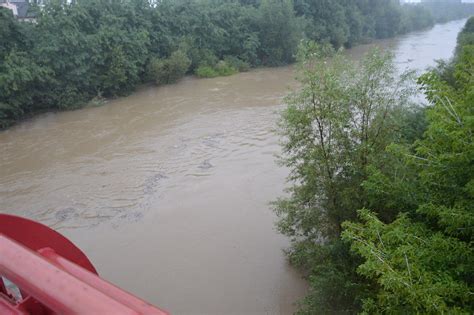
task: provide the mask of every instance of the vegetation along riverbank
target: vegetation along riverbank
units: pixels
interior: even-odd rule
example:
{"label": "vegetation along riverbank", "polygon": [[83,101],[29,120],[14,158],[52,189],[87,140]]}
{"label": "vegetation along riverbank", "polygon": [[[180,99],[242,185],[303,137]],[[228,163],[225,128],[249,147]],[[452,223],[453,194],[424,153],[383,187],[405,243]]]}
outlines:
{"label": "vegetation along riverbank", "polygon": [[302,87],[286,98],[288,106],[282,117],[280,128],[284,141],[284,152],[280,161],[291,169],[289,196],[273,203],[280,218],[278,225],[280,231],[291,238],[292,245],[288,253],[291,262],[306,272],[312,289],[300,307],[300,314],[470,314],[474,311],[474,250],[473,246],[474,202],[474,18],[470,18],[459,36],[455,56],[419,78],[418,85],[424,92],[429,103],[427,107],[410,103],[413,85],[410,72],[400,77],[395,71],[391,56],[375,50],[367,54],[363,61],[356,65],[331,48],[310,42],[302,44],[298,56],[298,77]]}
{"label": "vegetation along riverbank", "polygon": [[173,83],[186,74],[194,73],[201,77],[227,75],[256,66],[276,66],[293,62],[296,48],[301,38],[329,44],[335,48],[348,47],[377,38],[386,38],[428,27],[437,22],[467,16],[474,11],[472,4],[456,4],[448,6],[441,4],[407,5],[402,6],[392,0],[322,1],[291,0],[233,1],[216,0],[200,1],[162,1],[126,0],[121,1],[83,0],[70,4],[60,1],[51,1],[41,9],[32,7],[36,14],[36,22],[22,23],[16,20],[9,9],[0,8],[0,128],[7,127],[23,118],[39,112],[79,108],[94,98],[122,96],[131,93],[140,84],[148,82],[159,84]]}

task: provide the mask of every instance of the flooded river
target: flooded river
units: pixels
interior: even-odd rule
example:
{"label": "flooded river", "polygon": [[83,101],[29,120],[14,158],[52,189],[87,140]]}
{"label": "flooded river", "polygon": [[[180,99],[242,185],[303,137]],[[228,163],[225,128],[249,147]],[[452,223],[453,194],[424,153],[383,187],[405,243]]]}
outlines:
{"label": "flooded river", "polygon": [[[279,151],[279,140],[274,131],[279,111],[283,108],[282,98],[295,83],[292,67],[255,70],[225,78],[204,79],[187,78],[175,85],[144,88],[128,97],[110,101],[104,106],[68,112],[44,114],[0,133],[0,210],[38,220],[60,231],[85,251],[103,277],[175,314],[290,314],[294,309],[294,302],[304,295],[307,285],[300,275],[286,263],[282,250],[289,243],[274,230],[275,216],[267,203],[282,195],[288,170],[275,165],[275,156]],[[466,20],[436,26],[432,29],[377,43],[394,51],[399,68],[412,67],[421,69],[434,64],[434,59],[449,58],[454,50],[457,35]],[[357,47],[347,53],[358,59],[371,45]]]}

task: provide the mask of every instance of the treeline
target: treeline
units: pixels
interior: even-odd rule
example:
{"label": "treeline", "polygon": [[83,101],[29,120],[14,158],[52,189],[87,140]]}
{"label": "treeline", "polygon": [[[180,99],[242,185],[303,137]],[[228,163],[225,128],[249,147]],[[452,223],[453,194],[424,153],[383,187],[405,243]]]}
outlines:
{"label": "treeline", "polygon": [[6,127],[23,117],[42,111],[72,109],[81,106],[94,98],[110,97],[128,94],[140,84],[147,82],[162,84],[174,82],[187,73],[194,73],[202,77],[227,75],[256,66],[275,66],[293,62],[297,43],[304,38],[330,44],[337,48],[341,46],[347,47],[376,38],[384,38],[432,25],[433,21],[428,11],[420,6],[400,6],[396,0],[323,0],[319,1],[303,0],[201,0],[173,0],[157,1],[135,0],[82,0],[70,5],[53,0],[42,10],[37,9],[37,23],[18,23],[9,10],[0,7],[0,128]]}
{"label": "treeline", "polygon": [[474,113],[474,18],[470,18],[458,38],[458,47],[452,61],[423,75],[417,83],[424,92],[429,103],[427,107],[410,103],[414,92],[412,74],[397,75],[390,55],[376,50],[370,52],[360,64],[354,64],[331,48],[309,42],[302,45],[298,56],[298,70],[301,87],[286,98],[288,106],[282,117],[280,128],[284,141],[282,163],[291,169],[289,196],[274,203],[279,218],[278,229],[291,238],[292,246],[288,253],[291,262],[305,271],[310,283],[310,292],[299,307],[301,314],[474,314],[474,308]]}
{"label": "treeline", "polygon": [[436,1],[434,2],[429,2],[418,4],[419,6],[423,6],[430,14],[436,23],[444,23],[462,17],[468,17],[474,15],[474,5],[471,3],[452,3],[440,1]]}

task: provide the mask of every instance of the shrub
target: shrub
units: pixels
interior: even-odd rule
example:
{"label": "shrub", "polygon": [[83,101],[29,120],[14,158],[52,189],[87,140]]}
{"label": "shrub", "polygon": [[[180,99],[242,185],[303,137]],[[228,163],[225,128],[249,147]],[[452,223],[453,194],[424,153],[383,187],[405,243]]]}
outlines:
{"label": "shrub", "polygon": [[230,65],[226,62],[222,60],[221,60],[213,67],[206,65],[202,65],[198,67],[195,71],[195,73],[198,77],[209,78],[220,76],[228,76],[237,73],[238,71],[236,68]]}
{"label": "shrub", "polygon": [[195,70],[195,74],[199,77],[206,78],[210,78],[219,76],[219,75],[216,70],[212,67],[208,66],[200,66]]}
{"label": "shrub", "polygon": [[234,74],[238,72],[238,69],[237,69],[230,65],[226,62],[222,60],[218,62],[215,68],[220,76],[228,76]]}
{"label": "shrub", "polygon": [[178,50],[173,52],[169,58],[163,59],[157,58],[153,58],[150,62],[148,71],[150,79],[154,80],[158,85],[163,84],[175,83],[176,82],[185,75],[191,64],[190,60],[184,52]]}
{"label": "shrub", "polygon": [[19,119],[24,113],[24,112],[19,106],[15,106],[3,103],[0,102],[0,130],[9,126],[15,121]]}
{"label": "shrub", "polygon": [[229,55],[224,57],[224,61],[229,65],[236,69],[240,72],[244,72],[249,71],[250,67],[250,64],[234,56],[231,56]]}
{"label": "shrub", "polygon": [[219,60],[216,56],[211,50],[207,49],[191,49],[190,52],[193,63],[199,66],[210,66],[212,67],[216,65]]}

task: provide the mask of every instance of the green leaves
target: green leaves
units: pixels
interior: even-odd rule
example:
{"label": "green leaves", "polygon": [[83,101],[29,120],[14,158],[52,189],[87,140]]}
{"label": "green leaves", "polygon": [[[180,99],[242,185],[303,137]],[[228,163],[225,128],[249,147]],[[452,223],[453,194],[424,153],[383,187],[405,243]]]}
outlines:
{"label": "green leaves", "polygon": [[377,313],[470,314],[474,312],[473,286],[474,262],[474,203],[473,184],[474,180],[473,93],[473,68],[474,53],[461,40],[454,66],[447,70],[455,72],[451,75],[440,75],[436,72],[430,72],[421,77],[420,82],[431,105],[425,112],[428,125],[423,137],[410,147],[392,145],[389,151],[395,170],[382,167],[372,167],[371,174],[363,186],[368,192],[371,200],[381,200],[370,204],[383,216],[381,209],[397,209],[400,213],[395,220],[388,219],[383,222],[373,212],[364,209],[358,212],[360,222],[344,222],[343,239],[350,243],[353,251],[365,259],[358,268],[358,272],[377,283],[371,296],[365,300],[363,308],[367,314]]}
{"label": "green leaves", "polygon": [[[19,82],[28,100],[18,94],[7,101],[0,97],[3,103],[16,102],[15,107],[22,108],[20,112],[27,113],[48,109],[59,110],[78,108],[96,96],[115,97],[127,94],[149,79],[149,65],[158,59],[168,59],[175,50],[183,51],[191,61],[188,73],[203,67],[199,72],[204,76],[213,76],[219,73],[230,74],[236,69],[245,69],[249,66],[277,66],[293,62],[299,41],[306,38],[338,48],[344,46],[349,47],[376,37],[385,37],[431,25],[428,12],[420,6],[401,7],[392,1],[345,0],[341,1],[276,0],[250,1],[151,1],[137,0],[124,1],[94,0],[81,0],[67,6],[63,1],[50,1],[38,14],[37,23],[18,23],[9,10],[0,7],[0,64],[14,51],[22,53],[48,74],[42,81],[29,87]],[[219,72],[216,67],[219,60],[224,60],[225,64],[221,63]],[[229,62],[228,56],[234,57],[233,62]]]}
{"label": "green leaves", "polygon": [[[312,289],[302,305],[301,314],[337,312],[354,313],[360,306],[365,314],[472,314],[474,310],[473,288],[474,260],[474,142],[474,46],[469,44],[469,26],[460,35],[460,43],[453,64],[440,70],[427,73],[418,80],[432,106],[421,110],[408,104],[414,88],[410,86],[411,74],[405,74],[397,81],[389,56],[373,51],[356,67],[328,46],[319,46],[313,43],[303,43],[298,54],[298,77],[302,87],[287,97],[288,108],[283,114],[280,126],[284,141],[283,164],[290,168],[293,186],[288,190],[291,196],[275,203],[276,212],[280,218],[278,225],[280,231],[291,237],[292,245],[289,255],[291,262],[307,271]],[[342,228],[342,239],[351,247],[351,253],[339,245]]]}
{"label": "green leaves", "polygon": [[[293,201],[300,204],[302,216],[298,222],[301,226],[305,225],[306,209],[321,208],[329,226],[320,226],[314,227],[325,237],[338,237],[339,226],[346,219],[355,217],[355,210],[364,204],[360,184],[365,179],[369,163],[383,155],[385,147],[393,140],[392,131],[396,128],[395,109],[405,105],[410,94],[409,77],[405,77],[400,80],[396,80],[390,56],[371,50],[359,67],[346,60],[340,52],[336,53],[327,46],[320,47],[310,42],[302,44],[298,57],[299,80],[302,84],[301,88],[287,97],[288,108],[283,114],[280,126],[282,134],[285,137],[283,163],[292,170],[291,179],[301,183],[300,187],[292,190],[294,196]],[[286,212],[278,212],[284,217]]]}
{"label": "green leaves", "polygon": [[9,54],[5,56],[4,62],[0,66],[0,128],[6,127],[18,119],[24,114],[34,108],[38,94],[34,87],[46,81],[50,74],[47,68],[40,66],[29,58],[28,54],[13,49]]}
{"label": "green leaves", "polygon": [[258,13],[259,15],[258,19],[259,37],[260,44],[259,47],[259,57],[263,64],[271,66],[276,66],[288,63],[292,61],[297,44],[302,34],[299,28],[298,20],[295,15],[292,2],[288,0],[263,0],[260,5]]}
{"label": "green leaves", "polygon": [[358,212],[362,223],[344,223],[343,239],[351,243],[352,249],[366,259],[358,268],[358,272],[368,278],[375,279],[379,287],[374,298],[364,304],[364,311],[368,313],[428,313],[432,314],[447,313],[469,313],[461,306],[467,306],[470,301],[469,287],[465,282],[459,279],[460,274],[466,276],[466,271],[472,269],[474,251],[468,244],[459,241],[454,238],[446,237],[441,233],[434,232],[421,223],[415,223],[403,214],[391,224],[384,224],[372,213],[367,210],[362,210]]}
{"label": "green leaves", "polygon": [[[385,148],[390,142],[400,138],[393,132],[400,129],[399,113],[404,109],[413,90],[410,84],[411,76],[405,76],[398,79],[393,66],[391,56],[376,50],[369,52],[360,64],[351,63],[344,56],[327,45],[320,46],[313,42],[302,42],[298,54],[298,78],[302,86],[286,98],[288,106],[281,116],[280,129],[283,139],[283,150],[282,163],[291,169],[290,179],[292,186],[288,190],[290,197],[275,202],[275,210],[279,218],[278,229],[292,239],[291,261],[309,270],[312,289],[311,294],[305,301],[307,313],[339,311],[353,313],[360,305],[362,297],[366,296],[370,284],[360,278],[355,269],[357,258],[339,241],[342,221],[356,219],[356,210],[368,204],[371,200],[361,185],[374,170],[369,167],[373,164],[383,165],[387,158]],[[367,185],[376,192],[380,190],[377,181],[390,187],[390,183],[381,172],[376,180]],[[394,217],[398,211],[394,210],[388,217]]]}
{"label": "green leaves", "polygon": [[175,83],[182,77],[184,76],[191,64],[191,61],[186,55],[183,51],[178,50],[173,52],[169,58],[163,59],[154,58],[150,62],[148,72],[149,70],[149,75],[158,85],[163,84]]}

